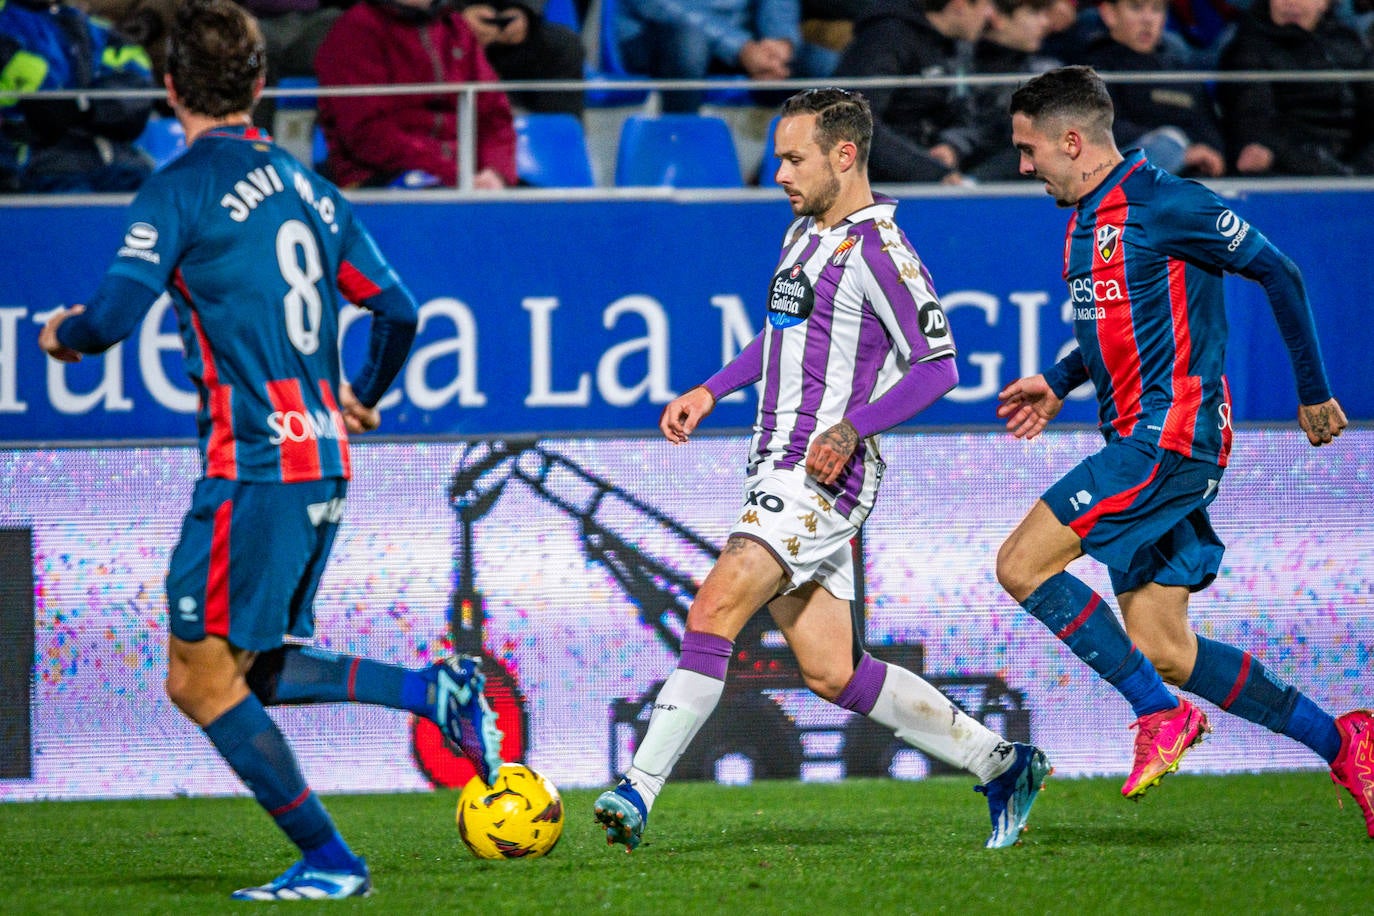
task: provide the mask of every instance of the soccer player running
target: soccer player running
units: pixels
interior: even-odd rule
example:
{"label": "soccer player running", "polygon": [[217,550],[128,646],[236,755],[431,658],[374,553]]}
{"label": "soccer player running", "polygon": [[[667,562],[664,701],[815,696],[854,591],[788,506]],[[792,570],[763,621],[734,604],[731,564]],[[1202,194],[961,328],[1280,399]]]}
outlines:
{"label": "soccer player running", "polygon": [[[233,894],[248,901],[365,896],[372,888],[366,863],[349,849],[301,773],[291,749],[264,706],[346,700],[403,709],[434,721],[488,779],[499,765],[500,734],[482,692],[483,677],[475,659],[459,656],[416,671],[283,643],[313,633],[312,602],[341,517],[350,469],[347,437],[379,426],[377,403],[402,366],[416,331],[416,305],[339,192],[251,126],[250,111],[265,81],[265,48],[255,19],[231,0],[190,0],[179,7],[171,34],[165,86],[191,147],[145,183],[131,206],[124,243],[89,305],[57,310],[39,334],[41,348],[62,362],[101,352],[129,335],[166,289],[179,319],[189,373],[200,395],[198,424],[203,466],[165,584],[170,614],[168,696],[195,723],[303,856],[277,880]],[[373,312],[368,357],[349,385],[341,383],[338,341],[341,295]]]}
{"label": "soccer player running", "polygon": [[[1139,150],[1118,151],[1112,136],[1113,103],[1102,81],[1091,68],[1069,67],[1044,73],[1017,90],[1009,106],[1021,173],[1039,179],[1061,207],[1075,207],[1066,232],[1065,263],[1078,346],[1045,373],[1014,381],[1001,392],[998,413],[1016,437],[1032,439],[1056,416],[1069,392],[1089,379],[1096,388],[1104,446],[1049,488],[1003,545],[997,560],[998,579],[1010,595],[1123,695],[1137,716],[1133,767],[1121,793],[1137,799],[1169,772],[1209,728],[1202,710],[1168,690],[1166,682],[1305,744],[1331,765],[1333,779],[1354,795],[1374,836],[1374,717],[1364,710],[1334,718],[1245,651],[1195,634],[1187,621],[1189,596],[1212,583],[1225,550],[1205,511],[1216,496],[1232,446],[1231,402],[1223,371],[1226,330],[1222,272],[1236,272],[1263,285],[1290,352],[1300,400],[1297,420],[1314,447],[1331,442],[1348,423],[1329,387],[1301,274],[1290,259],[1204,187],[1152,167]],[[1065,567],[1085,553],[1107,565],[1125,623],[1124,630],[1105,601]]]}
{"label": "soccer player running", "polygon": [[957,384],[954,341],[928,274],[893,219],[896,201],[873,194],[866,171],[874,124],[868,101],[859,94],[829,87],[798,93],[783,105],[774,148],[781,162],[774,179],[785,189],[796,219],[787,230],[776,274],[770,284],[765,328],[738,356],[712,377],[666,405],[659,426],[669,442],[684,444],[721,397],[763,379],[740,516],[689,610],[680,660],[656,698],[647,732],[620,784],[598,797],[594,809],[610,844],[638,847],[651,809],[669,774],[721,698],[734,640],[754,613],[767,606],[797,658],[805,685],[827,701],[875,720],[924,753],[975,774],[989,804],[992,826],[988,848],[1015,845],[1050,766],[1034,746],[1010,743],[969,716],[922,678],[868,655],[851,609],[856,587],[851,544],[873,505],[884,468],[876,435],[913,417]]}

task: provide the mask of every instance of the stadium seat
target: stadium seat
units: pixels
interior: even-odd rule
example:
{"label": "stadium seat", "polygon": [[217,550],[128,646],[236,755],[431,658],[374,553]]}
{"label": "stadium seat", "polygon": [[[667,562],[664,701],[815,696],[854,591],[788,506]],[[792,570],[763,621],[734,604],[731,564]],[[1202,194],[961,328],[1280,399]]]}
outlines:
{"label": "stadium seat", "polygon": [[543,9],[543,17],[545,21],[565,26],[576,32],[581,32],[581,23],[573,0],[548,0]]}
{"label": "stadium seat", "polygon": [[[312,110],[317,107],[317,98],[313,92],[294,95],[284,95],[276,97],[276,106],[278,110],[285,109],[305,109]],[[281,90],[311,90],[318,89],[318,81],[315,77],[301,76],[285,76],[278,81],[277,88]]]}
{"label": "stadium seat", "polygon": [[617,155],[615,180],[616,186],[727,187],[743,187],[743,182],[738,158],[727,122],[718,117],[684,114],[668,114],[657,117],[633,116],[626,119],[621,131]]}
{"label": "stadium seat", "polygon": [[[614,22],[617,0],[595,0],[588,17],[596,17],[589,28],[596,28],[595,41],[597,52],[594,60],[589,61],[586,71],[586,79],[608,81],[646,79],[643,75],[629,73],[620,56]],[[649,90],[590,89],[585,93],[586,105],[596,107],[637,106],[648,100]]]}
{"label": "stadium seat", "polygon": [[516,171],[521,180],[534,187],[591,187],[595,185],[583,129],[577,117],[565,113],[521,114],[514,122],[517,140],[516,153]]}
{"label": "stadium seat", "polygon": [[781,115],[775,115],[770,121],[764,136],[762,157],[759,166],[757,181],[759,185],[771,185],[781,161],[775,154],[775,137],[778,125],[781,119]]}
{"label": "stadium seat", "polygon": [[319,171],[323,168],[328,157],[328,148],[326,136],[322,125],[316,124],[312,129],[311,160],[310,164],[312,169]]}
{"label": "stadium seat", "polygon": [[155,167],[159,168],[176,158],[186,150],[185,131],[175,117],[155,117],[149,119],[143,132],[135,141],[135,145],[144,150],[154,161]]}

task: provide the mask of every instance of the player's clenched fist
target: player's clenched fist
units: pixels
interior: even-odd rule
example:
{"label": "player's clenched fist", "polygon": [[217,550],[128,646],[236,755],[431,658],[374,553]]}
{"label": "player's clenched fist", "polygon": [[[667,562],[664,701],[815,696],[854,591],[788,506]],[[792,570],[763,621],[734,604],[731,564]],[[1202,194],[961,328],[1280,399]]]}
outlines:
{"label": "player's clenched fist", "polygon": [[705,386],[696,386],[668,404],[661,415],[660,428],[667,439],[674,444],[682,444],[688,441],[689,435],[714,408],[715,398]]}

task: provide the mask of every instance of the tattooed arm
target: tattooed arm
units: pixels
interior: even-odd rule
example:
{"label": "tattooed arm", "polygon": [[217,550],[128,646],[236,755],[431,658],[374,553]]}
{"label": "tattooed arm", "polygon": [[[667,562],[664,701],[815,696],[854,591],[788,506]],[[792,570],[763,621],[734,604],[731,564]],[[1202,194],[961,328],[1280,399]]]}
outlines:
{"label": "tattooed arm", "polygon": [[851,420],[845,419],[830,428],[813,440],[808,450],[806,465],[807,472],[821,483],[826,485],[833,484],[838,478],[857,447],[859,435]]}

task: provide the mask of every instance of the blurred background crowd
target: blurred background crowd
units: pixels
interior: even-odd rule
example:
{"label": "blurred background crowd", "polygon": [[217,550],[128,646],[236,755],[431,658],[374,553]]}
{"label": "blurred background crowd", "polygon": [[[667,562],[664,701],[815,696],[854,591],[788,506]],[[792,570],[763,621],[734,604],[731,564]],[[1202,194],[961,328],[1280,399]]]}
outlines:
{"label": "blurred background crowd", "polygon": [[[1088,64],[1107,74],[1196,74],[1198,80],[1112,81],[1119,146],[1143,148],[1157,165],[1194,178],[1374,175],[1374,79],[1225,80],[1227,71],[1370,71],[1374,0],[811,0],[241,0],[259,18],[268,51],[271,86],[322,87],[428,83],[521,82],[517,91],[476,93],[475,136],[460,144],[458,108],[453,93],[265,98],[254,116],[260,128],[281,134],[284,114],[304,111],[311,163],[343,187],[444,187],[459,184],[459,158],[470,149],[473,189],[493,190],[527,183],[534,170],[518,165],[527,117],[581,128],[590,106],[630,103],[657,115],[694,117],[712,105],[774,106],[787,92],[751,88],[755,81],[799,78],[841,84],[863,77],[946,77],[905,87],[868,90],[877,120],[870,170],[875,181],[966,183],[1014,180],[1018,169],[1005,108],[1013,85],[962,85],[952,77],[977,74],[1033,74],[1061,64]],[[128,191],[175,151],[174,118],[155,94],[54,99],[5,95],[39,89],[149,89],[161,87],[166,26],[178,0],[0,0],[0,192]],[[577,82],[634,79],[711,80],[710,88],[641,93],[583,92]]]}

